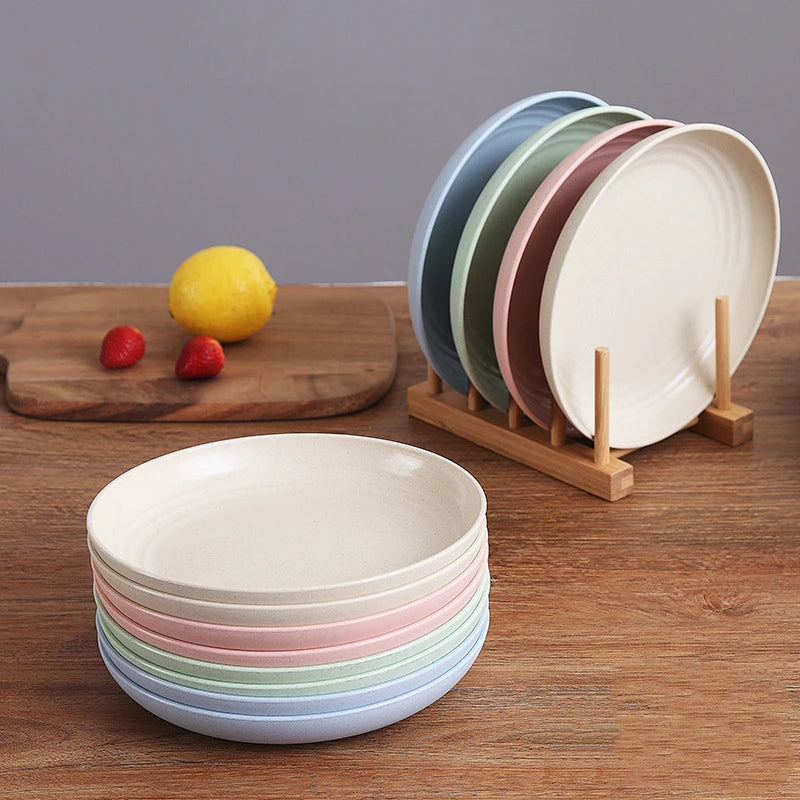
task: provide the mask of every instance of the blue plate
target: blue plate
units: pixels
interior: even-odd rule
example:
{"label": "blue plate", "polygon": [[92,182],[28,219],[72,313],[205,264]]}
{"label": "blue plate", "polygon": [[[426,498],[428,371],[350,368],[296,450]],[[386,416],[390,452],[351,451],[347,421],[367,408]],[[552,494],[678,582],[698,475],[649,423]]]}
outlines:
{"label": "blue plate", "polygon": [[496,114],[474,131],[453,154],[437,178],[423,206],[413,238],[409,268],[408,291],[412,326],[425,357],[441,378],[454,389],[466,393],[469,381],[457,355],[450,322],[450,285],[454,259],[463,228],[476,200],[494,172],[514,149],[545,125],[566,114],[586,108],[607,105],[603,100],[585,93],[566,91],[538,94],[511,105]]}

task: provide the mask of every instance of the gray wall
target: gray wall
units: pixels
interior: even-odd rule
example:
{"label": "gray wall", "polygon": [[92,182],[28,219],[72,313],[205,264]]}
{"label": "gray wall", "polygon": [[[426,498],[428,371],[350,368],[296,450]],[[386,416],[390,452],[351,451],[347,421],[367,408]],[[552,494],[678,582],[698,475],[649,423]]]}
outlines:
{"label": "gray wall", "polygon": [[782,274],[800,274],[800,234],[794,223],[800,204],[798,61],[796,46],[800,20],[799,0],[497,0],[214,1],[210,0],[0,0],[0,281],[167,282],[178,263],[191,252],[214,243],[237,243],[258,252],[279,282],[404,280],[415,219],[433,180],[458,143],[485,118],[516,99],[547,89],[581,88],[614,103],[634,105],[656,116],[728,124],[748,136],[764,154],[778,185],[783,217]]}

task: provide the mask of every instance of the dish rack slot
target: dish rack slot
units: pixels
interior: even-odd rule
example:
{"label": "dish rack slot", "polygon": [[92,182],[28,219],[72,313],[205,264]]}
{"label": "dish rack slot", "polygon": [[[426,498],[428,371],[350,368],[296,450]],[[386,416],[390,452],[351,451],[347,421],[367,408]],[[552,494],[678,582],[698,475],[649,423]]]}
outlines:
{"label": "dish rack slot", "polygon": [[[429,363],[427,380],[407,389],[409,415],[574,486],[608,501],[615,501],[632,494],[634,487],[633,466],[622,459],[636,449],[622,450],[609,448],[609,367],[611,355],[607,347],[598,347],[595,351],[594,387],[595,435],[592,441],[572,439],[566,435],[565,415],[551,394],[552,418],[550,430],[545,430],[531,423],[511,397],[507,414],[491,407],[471,383],[466,396],[447,387]],[[715,397],[711,404],[685,428],[730,446],[736,446],[752,439],[754,428],[754,412],[732,402],[730,374],[730,317],[728,296],[719,296],[715,303]]]}

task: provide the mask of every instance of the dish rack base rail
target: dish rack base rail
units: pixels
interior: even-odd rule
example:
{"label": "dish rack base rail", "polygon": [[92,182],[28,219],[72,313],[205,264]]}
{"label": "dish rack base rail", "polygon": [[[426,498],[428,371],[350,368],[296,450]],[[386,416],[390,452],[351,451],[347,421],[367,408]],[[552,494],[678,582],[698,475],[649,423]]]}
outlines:
{"label": "dish rack base rail", "polygon": [[[489,406],[472,384],[466,396],[447,387],[429,364],[427,381],[410,387],[407,391],[409,415],[574,486],[608,501],[615,501],[632,494],[634,487],[634,467],[622,459],[634,450],[609,449],[609,350],[599,346],[595,351],[594,389],[595,435],[592,442],[569,439],[565,433],[565,416],[553,397],[552,402],[552,423],[548,432],[527,419],[512,398],[507,414]],[[685,428],[730,446],[736,446],[753,438],[754,414],[751,409],[732,403],[730,383],[730,325],[728,296],[716,297],[715,314],[715,345],[716,391],[713,403]]]}

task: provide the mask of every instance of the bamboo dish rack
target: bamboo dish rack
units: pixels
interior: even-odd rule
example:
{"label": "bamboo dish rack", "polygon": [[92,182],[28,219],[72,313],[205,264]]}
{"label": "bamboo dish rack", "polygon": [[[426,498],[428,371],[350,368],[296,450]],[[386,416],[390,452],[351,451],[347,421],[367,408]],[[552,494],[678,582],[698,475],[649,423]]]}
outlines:
{"label": "bamboo dish rack", "polygon": [[[549,431],[540,428],[527,419],[512,397],[507,414],[489,406],[471,383],[467,396],[446,387],[429,363],[427,380],[407,389],[409,415],[574,486],[608,501],[615,501],[632,494],[634,487],[633,466],[622,459],[634,450],[612,450],[609,446],[609,373],[610,353],[607,347],[597,347],[595,351],[594,392],[595,435],[591,443],[568,439],[565,430],[565,416],[552,396],[552,423]],[[685,427],[729,446],[736,446],[752,439],[754,427],[753,410],[733,403],[731,399],[730,364],[730,317],[728,296],[719,296],[715,304],[715,396],[712,404]]]}

